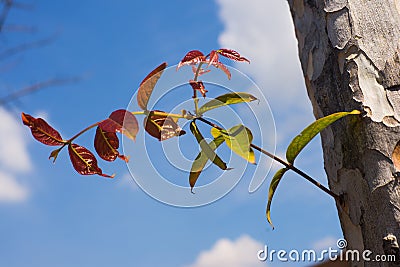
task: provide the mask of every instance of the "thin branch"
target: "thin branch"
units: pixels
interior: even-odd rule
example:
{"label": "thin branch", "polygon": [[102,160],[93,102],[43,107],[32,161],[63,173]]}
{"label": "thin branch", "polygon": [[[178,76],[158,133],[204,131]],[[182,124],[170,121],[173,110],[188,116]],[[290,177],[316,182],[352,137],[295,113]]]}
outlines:
{"label": "thin branch", "polygon": [[83,79],[82,78],[77,76],[75,77],[68,78],[62,79],[51,79],[37,83],[22,89],[16,91],[9,94],[4,97],[0,98],[0,106],[4,105],[17,99],[29,94],[31,94],[47,87],[54,86],[64,85],[72,83],[75,83]]}
{"label": "thin branch", "polygon": [[0,53],[0,60],[3,60],[14,55],[22,52],[27,50],[46,45],[54,41],[56,37],[57,36],[53,36],[46,38],[35,41],[29,43],[25,43],[8,49],[4,50],[1,52]]}
{"label": "thin branch", "polygon": [[3,7],[2,11],[0,15],[0,32],[2,31],[4,24],[8,15],[9,11],[10,10],[12,5],[13,5],[13,1],[11,0],[6,0],[4,1],[3,2]]}
{"label": "thin branch", "polygon": [[5,26],[4,24],[2,28],[3,32],[20,32],[29,33],[33,33],[37,32],[37,28],[30,26],[23,25],[11,24],[6,24]]}
{"label": "thin branch", "polygon": [[[256,145],[252,144],[251,143],[251,147],[262,153],[285,166],[287,168],[295,172],[316,186],[323,191],[331,196],[336,200],[340,202],[340,196],[336,194],[305,173],[291,164],[277,156],[263,149]],[[220,130],[222,130],[223,129],[219,126],[203,118],[199,117],[197,119],[211,126]]]}

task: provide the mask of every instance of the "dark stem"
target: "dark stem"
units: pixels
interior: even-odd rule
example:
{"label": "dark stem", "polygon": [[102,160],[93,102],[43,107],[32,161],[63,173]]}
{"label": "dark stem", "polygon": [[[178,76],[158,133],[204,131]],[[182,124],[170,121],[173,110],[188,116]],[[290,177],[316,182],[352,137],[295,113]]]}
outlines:
{"label": "dark stem", "polygon": [[[324,186],[314,179],[307,174],[302,171],[286,161],[275,155],[263,149],[256,145],[252,144],[251,143],[251,147],[283,165],[287,168],[295,172],[316,186],[320,189],[334,198],[335,200],[340,201],[340,197],[329,189]],[[197,119],[211,126],[220,130],[224,130],[222,128],[215,124],[203,118],[199,117]]]}

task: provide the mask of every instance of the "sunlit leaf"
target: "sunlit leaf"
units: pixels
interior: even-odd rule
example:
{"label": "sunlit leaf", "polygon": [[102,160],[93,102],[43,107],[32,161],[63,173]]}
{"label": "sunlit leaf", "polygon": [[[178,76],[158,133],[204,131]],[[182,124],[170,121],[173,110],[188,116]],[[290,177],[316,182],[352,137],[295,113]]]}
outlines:
{"label": "sunlit leaf", "polygon": [[123,155],[120,155],[118,151],[119,145],[119,140],[115,132],[107,132],[103,130],[99,127],[97,127],[94,142],[94,146],[97,153],[103,160],[109,161],[113,161],[118,157],[127,162],[128,162],[129,159]]}
{"label": "sunlit leaf", "polygon": [[304,129],[300,134],[295,137],[289,145],[286,152],[286,158],[289,163],[293,163],[296,157],[307,144],[319,133],[324,129],[339,119],[345,116],[350,115],[356,115],[360,114],[360,111],[354,110],[350,112],[341,112],[335,113],[319,119],[314,122]]}
{"label": "sunlit leaf", "polygon": [[201,51],[197,50],[191,50],[193,51],[189,51],[185,56],[179,63],[177,67],[177,69],[184,65],[193,65],[203,61],[206,59],[204,55]]}
{"label": "sunlit leaf", "polygon": [[213,50],[210,53],[208,61],[208,66],[213,65],[218,65],[219,61],[219,56],[217,51]]}
{"label": "sunlit leaf", "polygon": [[109,178],[113,178],[114,176],[113,174],[112,176],[105,174],[103,174],[101,169],[99,168],[97,164],[97,160],[94,155],[94,154],[84,147],[80,146],[76,144],[71,144],[68,146],[68,150],[70,158],[70,159],[75,170],[79,173],[83,175],[92,175],[96,174],[105,177]]}
{"label": "sunlit leaf", "polygon": [[155,115],[154,112],[162,112],[164,111],[154,110],[144,119],[144,126],[147,133],[156,138],[160,141],[166,140],[175,136],[180,136],[185,134],[186,132],[180,128],[178,124],[171,117],[165,116]]}
{"label": "sunlit leaf", "polygon": [[100,123],[99,126],[101,129],[107,132],[120,132],[125,135],[130,139],[135,140],[137,134],[139,129],[138,127],[138,123],[136,118],[133,114],[128,111],[120,109],[122,110],[117,110],[112,112],[108,119],[105,120]]}
{"label": "sunlit leaf", "polygon": [[147,110],[147,105],[154,88],[157,82],[160,78],[164,70],[167,66],[167,62],[164,62],[147,75],[141,83],[137,94],[137,102],[140,108],[144,110]]}
{"label": "sunlit leaf", "polygon": [[[197,156],[192,165],[189,178],[189,183],[192,190],[199,177],[206,164],[209,159],[206,154],[202,151],[197,155]],[[214,151],[224,142],[224,138],[220,135],[209,143],[210,148]]]}
{"label": "sunlit leaf", "polygon": [[27,114],[23,113],[21,115],[24,126],[25,125],[29,127],[34,138],[40,142],[46,145],[53,146],[63,145],[66,141],[62,139],[62,138],[59,132],[57,131],[52,127],[44,120],[40,118],[35,118]]}
{"label": "sunlit leaf", "polygon": [[270,212],[272,200],[273,197],[277,187],[282,178],[284,174],[288,169],[287,168],[283,168],[281,169],[280,169],[276,172],[271,181],[268,194],[268,201],[266,211],[266,216],[268,221],[273,228],[273,225],[271,219]]}
{"label": "sunlit leaf", "polygon": [[215,139],[220,133],[224,138],[227,145],[232,151],[254,165],[256,163],[255,159],[255,155],[253,149],[252,150],[251,145],[253,138],[253,136],[250,130],[246,127],[240,124],[233,127],[226,131],[224,130],[219,130],[215,128],[211,128],[211,133]]}
{"label": "sunlit leaf", "polygon": [[[198,76],[200,76],[207,73],[211,71],[210,69],[205,69],[201,68],[198,72]],[[196,67],[192,65],[192,70],[195,75],[197,72],[197,67]]]}
{"label": "sunlit leaf", "polygon": [[213,65],[213,66],[220,69],[227,75],[228,79],[231,79],[231,74],[229,70],[223,63],[219,62],[218,62],[214,64]]}
{"label": "sunlit leaf", "polygon": [[222,49],[217,50],[218,53],[223,56],[236,61],[245,61],[249,63],[251,62],[246,58],[241,56],[238,52],[234,50],[221,48]]}
{"label": "sunlit leaf", "polygon": [[196,121],[192,121],[190,125],[190,129],[199,144],[202,151],[213,163],[223,170],[227,170],[227,166],[225,162],[222,161],[222,160],[215,152],[205,140],[201,133],[200,132],[195,122]]}
{"label": "sunlit leaf", "polygon": [[206,93],[208,92],[205,88],[205,87],[202,81],[197,81],[191,80],[190,79],[189,84],[192,86],[193,90],[199,90],[203,97],[206,97]]}
{"label": "sunlit leaf", "polygon": [[240,92],[231,92],[233,93],[228,93],[217,97],[217,98],[211,100],[203,105],[199,108],[199,114],[202,114],[210,110],[224,106],[229,105],[240,103],[249,102],[256,100],[258,99],[252,95],[248,93]]}
{"label": "sunlit leaf", "polygon": [[395,168],[396,172],[400,172],[400,140],[396,145],[392,153],[392,161]]}

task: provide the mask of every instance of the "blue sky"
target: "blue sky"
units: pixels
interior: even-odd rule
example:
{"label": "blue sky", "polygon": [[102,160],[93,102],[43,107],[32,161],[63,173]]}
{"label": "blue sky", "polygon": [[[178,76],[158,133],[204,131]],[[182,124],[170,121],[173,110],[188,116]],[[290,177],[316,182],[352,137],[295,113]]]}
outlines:
{"label": "blue sky", "polygon": [[[277,153],[281,156],[292,138],[313,120],[311,105],[308,100],[297,57],[296,42],[286,2],[240,1],[217,0],[197,2],[179,1],[160,1],[156,3],[139,1],[63,1],[34,1],[34,10],[12,10],[7,23],[35,26],[37,33],[4,32],[1,39],[1,48],[54,35],[56,39],[51,44],[10,58],[2,62],[9,69],[0,73],[2,89],[0,96],[42,80],[83,75],[83,80],[78,83],[49,88],[22,98],[6,107],[0,107],[0,237],[0,266],[155,266],[193,267],[228,266],[240,267],[293,265],[304,266],[308,263],[257,262],[256,252],[267,244],[270,249],[323,249],[333,245],[342,236],[334,202],[330,197],[294,174],[288,173],[279,186],[272,207],[272,216],[276,229],[272,230],[265,218],[266,199],[272,172],[259,190],[251,194],[247,193],[252,171],[247,171],[237,186],[223,198],[211,204],[196,208],[180,208],[167,205],[155,200],[140,189],[131,178],[126,164],[120,160],[113,163],[99,162],[105,173],[117,173],[116,179],[106,179],[96,176],[79,176],[72,167],[64,150],[54,165],[47,159],[51,149],[35,141],[19,119],[20,112],[42,116],[66,138],[91,124],[108,116],[113,110],[127,107],[141,80],[156,66],[165,60],[171,65],[177,64],[187,51],[197,49],[206,52],[219,47],[233,48],[251,60],[251,64],[233,64],[255,81],[269,101],[276,127]],[[319,140],[317,138],[300,156],[295,164],[325,185],[326,180]],[[198,151],[195,143],[187,133],[182,144],[195,148],[185,151],[185,157],[194,159]],[[92,149],[93,131],[78,139],[78,143]],[[274,137],[275,130],[262,125],[266,143]],[[144,156],[139,154],[130,155],[132,163],[139,169]],[[186,180],[179,171],[167,170],[171,182],[175,179]],[[267,106],[257,105],[253,108],[260,116],[269,112]],[[148,141],[151,149],[160,150],[160,144],[154,139]],[[221,173],[211,167],[206,171],[210,175]],[[237,114],[245,114],[245,109],[235,108]],[[167,98],[165,106],[174,106]],[[132,143],[132,151],[141,144]],[[232,164],[241,161],[233,156]],[[164,159],[156,154],[155,161]],[[184,197],[192,197],[189,191]],[[183,128],[190,133],[187,125]]]}

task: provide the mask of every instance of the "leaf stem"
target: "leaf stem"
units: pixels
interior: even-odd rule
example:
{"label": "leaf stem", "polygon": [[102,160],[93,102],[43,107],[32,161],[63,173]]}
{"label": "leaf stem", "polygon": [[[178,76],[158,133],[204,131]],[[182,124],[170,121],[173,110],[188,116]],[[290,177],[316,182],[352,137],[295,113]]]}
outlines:
{"label": "leaf stem", "polygon": [[[267,151],[256,145],[252,144],[251,143],[251,147],[263,154],[280,163],[283,165],[287,168],[295,172],[313,184],[326,193],[333,197],[336,201],[340,201],[340,196],[336,194],[311,177],[307,174],[302,171],[286,161],[275,155]],[[223,130],[221,127],[201,117],[197,118],[197,119],[219,130]]]}
{"label": "leaf stem", "polygon": [[67,139],[68,143],[70,143],[75,139],[77,138],[84,133],[89,130],[99,125],[102,121],[98,121],[100,122],[97,122],[87,127],[79,132],[69,139],[68,140]]}
{"label": "leaf stem", "polygon": [[136,115],[149,115],[151,113],[156,116],[162,116],[174,118],[181,118],[190,120],[194,117],[188,114],[182,114],[168,113],[159,111],[149,111],[145,110],[147,111],[137,111],[131,112],[131,114]]}
{"label": "leaf stem", "polygon": [[[193,91],[193,97],[195,109],[195,113],[197,116],[198,112],[198,104],[199,100],[197,96],[197,92],[194,88]],[[197,67],[195,75],[193,80],[196,81],[197,81],[200,73],[201,68],[204,63],[205,62],[200,62],[198,66]]]}

